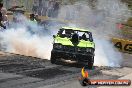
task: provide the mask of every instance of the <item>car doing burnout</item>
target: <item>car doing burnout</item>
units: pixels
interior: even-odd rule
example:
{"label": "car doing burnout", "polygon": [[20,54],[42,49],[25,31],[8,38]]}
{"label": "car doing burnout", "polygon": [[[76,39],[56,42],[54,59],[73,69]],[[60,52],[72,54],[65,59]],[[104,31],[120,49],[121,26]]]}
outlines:
{"label": "car doing burnout", "polygon": [[63,28],[59,29],[58,33],[55,35],[53,35],[54,39],[53,46],[53,48],[51,52],[51,63],[53,63],[53,64],[57,62],[57,61],[62,59],[63,58],[65,60],[77,61],[78,63],[82,63],[86,65],[90,68],[92,68],[93,67],[94,59],[95,43],[93,42],[92,33],[87,30],[82,29],[78,28],[70,27],[61,27]]}

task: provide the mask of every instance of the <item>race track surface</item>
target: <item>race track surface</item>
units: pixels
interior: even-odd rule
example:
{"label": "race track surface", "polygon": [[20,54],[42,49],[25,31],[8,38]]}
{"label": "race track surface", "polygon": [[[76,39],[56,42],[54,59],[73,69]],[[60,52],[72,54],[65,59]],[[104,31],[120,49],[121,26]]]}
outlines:
{"label": "race track surface", "polygon": [[[0,88],[48,88],[63,88],[67,87],[64,85],[68,85],[71,84],[71,87],[74,86],[80,85],[78,81],[78,78],[81,74],[81,70],[82,66],[81,65],[79,66],[71,64],[59,65],[51,64],[49,60],[36,58],[35,57],[31,57],[20,55],[13,54],[0,52]],[[87,69],[89,73],[89,77],[93,79],[117,79],[123,76],[132,72],[131,64],[130,66],[131,55],[127,54],[124,54],[124,58],[125,64],[124,62],[123,67],[118,68],[106,67],[95,67],[91,70],[89,70]],[[77,85],[74,85],[75,82],[77,82]],[[79,88],[80,88],[80,86],[76,87]]]}

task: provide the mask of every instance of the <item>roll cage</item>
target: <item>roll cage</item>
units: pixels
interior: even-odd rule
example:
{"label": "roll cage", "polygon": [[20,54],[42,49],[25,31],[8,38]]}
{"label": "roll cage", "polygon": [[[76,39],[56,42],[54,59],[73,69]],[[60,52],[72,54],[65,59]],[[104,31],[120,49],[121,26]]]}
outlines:
{"label": "roll cage", "polygon": [[88,31],[84,30],[86,31],[80,30],[70,29],[66,29],[63,28],[59,29],[59,30],[57,34],[59,36],[63,38],[65,37],[69,38],[73,37],[71,36],[76,33],[77,35],[78,33],[79,40],[83,40],[93,42],[92,33]]}

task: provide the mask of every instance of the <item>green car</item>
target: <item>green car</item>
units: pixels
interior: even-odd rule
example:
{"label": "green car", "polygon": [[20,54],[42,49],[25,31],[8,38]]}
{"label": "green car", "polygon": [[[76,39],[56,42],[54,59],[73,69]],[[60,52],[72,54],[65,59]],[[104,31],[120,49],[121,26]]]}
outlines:
{"label": "green car", "polygon": [[93,41],[92,33],[89,31],[84,29],[71,27],[61,27],[63,28],[59,29],[58,33],[55,35],[53,35],[54,39],[53,46],[53,48],[51,52],[51,63],[53,63],[53,64],[57,62],[57,61],[62,59],[67,60],[76,61],[78,63],[82,63],[89,67],[90,68],[94,67],[93,66],[94,60],[95,43]]}

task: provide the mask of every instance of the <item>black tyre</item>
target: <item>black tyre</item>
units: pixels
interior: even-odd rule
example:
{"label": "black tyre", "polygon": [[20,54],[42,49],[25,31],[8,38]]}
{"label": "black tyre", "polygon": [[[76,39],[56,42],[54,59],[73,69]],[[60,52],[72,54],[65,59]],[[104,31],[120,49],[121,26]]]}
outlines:
{"label": "black tyre", "polygon": [[93,68],[93,63],[92,62],[88,62],[88,68],[91,69]]}
{"label": "black tyre", "polygon": [[52,64],[55,64],[56,62],[56,58],[54,54],[52,52],[51,54],[51,58],[50,59]]}
{"label": "black tyre", "polygon": [[90,61],[88,63],[88,68],[91,69],[93,68],[94,61],[94,57],[91,57]]}

